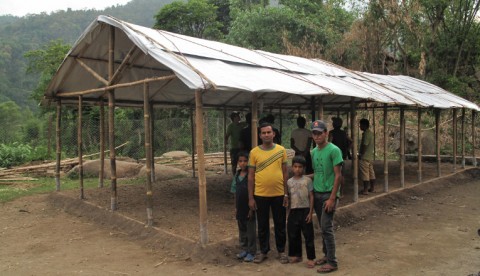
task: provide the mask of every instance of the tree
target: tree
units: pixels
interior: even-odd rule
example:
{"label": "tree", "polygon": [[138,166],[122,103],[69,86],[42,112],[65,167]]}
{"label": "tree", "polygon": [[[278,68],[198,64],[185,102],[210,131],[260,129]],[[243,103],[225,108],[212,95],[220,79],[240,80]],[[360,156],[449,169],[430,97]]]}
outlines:
{"label": "tree", "polygon": [[213,39],[218,39],[222,37],[222,24],[217,21],[217,8],[214,4],[210,3],[206,0],[190,0],[186,3],[177,1],[164,6],[155,16],[156,21],[154,28],[160,29],[186,35],[200,38]]}
{"label": "tree", "polygon": [[22,113],[19,106],[12,101],[8,101],[6,102],[0,103],[0,126],[2,126],[0,133],[0,143],[3,144],[12,143],[20,140],[19,138],[20,128],[20,124],[22,120]]}
{"label": "tree", "polygon": [[47,45],[41,49],[37,50],[30,51],[25,54],[25,58],[27,58],[28,62],[27,73],[33,73],[40,74],[40,79],[38,83],[31,96],[36,102],[40,102],[47,87],[55,73],[71,47],[70,45],[64,43],[60,40],[53,40]]}

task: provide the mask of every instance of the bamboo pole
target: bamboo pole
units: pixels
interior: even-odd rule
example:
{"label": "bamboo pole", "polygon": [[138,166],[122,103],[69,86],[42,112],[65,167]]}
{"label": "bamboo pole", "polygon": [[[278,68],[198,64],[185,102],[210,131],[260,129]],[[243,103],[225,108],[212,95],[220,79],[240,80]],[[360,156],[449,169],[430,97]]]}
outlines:
{"label": "bamboo pole", "polygon": [[155,170],[155,149],[154,136],[155,130],[154,117],[155,119],[154,112],[154,107],[152,103],[150,101],[151,97],[147,100],[149,100],[150,111],[149,122],[151,127],[150,131],[151,159],[151,182],[155,184],[156,179]]}
{"label": "bamboo pole", "polygon": [[401,187],[405,189],[405,109],[402,105],[402,107],[400,107],[400,179]]}
{"label": "bamboo pole", "polygon": [[435,112],[435,120],[436,138],[435,136],[436,141],[436,145],[437,165],[437,177],[440,177],[441,175],[441,167],[440,148],[440,119],[441,111],[440,109],[436,109]]}
{"label": "bamboo pole", "polygon": [[79,95],[78,100],[78,118],[77,133],[77,137],[78,153],[79,157],[78,158],[79,162],[78,166],[79,170],[79,180],[80,196],[79,194],[80,199],[84,199],[85,198],[84,193],[84,180],[83,159],[83,150],[82,129],[82,121],[83,97]]}
{"label": "bamboo pole", "polygon": [[176,75],[167,75],[169,76],[165,76],[149,78],[128,83],[124,83],[112,85],[107,86],[99,88],[85,90],[81,91],[67,92],[57,94],[57,97],[71,97],[91,94],[99,92],[107,92],[114,89],[121,88],[130,87],[148,82],[152,82],[165,80],[169,80],[177,78]]}
{"label": "bamboo pole", "polygon": [[252,141],[251,146],[252,144],[252,149],[256,147],[258,144],[258,101],[257,97],[258,98],[256,93],[253,93],[252,96],[252,122],[251,137]]}
{"label": "bamboo pole", "polygon": [[[228,174],[227,154],[227,142],[225,138],[224,138],[223,149],[224,167],[224,174]],[[226,136],[226,135],[227,129],[226,131],[227,125],[227,111],[226,106],[224,106],[223,113],[223,137],[227,137]],[[230,139],[233,139],[233,137],[230,137]]]}
{"label": "bamboo pole", "polygon": [[[311,115],[311,122],[314,122],[315,120],[315,97],[313,96],[312,95],[310,99],[311,111],[310,109]],[[300,115],[300,110],[299,113]]]}
{"label": "bamboo pole", "polygon": [[[279,109],[280,125],[280,131],[279,129],[280,135],[282,135],[283,131],[283,123],[282,112],[282,108],[280,105]],[[280,136],[280,144],[282,144],[282,139],[281,141],[282,136],[281,138]]]}
{"label": "bamboo pole", "polygon": [[475,142],[476,138],[475,131],[475,123],[476,111],[474,110],[472,110],[472,121],[471,125],[472,131],[472,163],[475,168],[477,166],[477,162],[475,154],[475,148],[476,144]]}
{"label": "bamboo pole", "polygon": [[[109,108],[108,121],[109,141],[110,155],[111,177],[111,210],[113,211],[117,210],[117,182],[116,165],[115,142],[114,116],[115,110],[115,98],[114,89],[108,91],[108,104]],[[115,33],[115,29],[112,25],[110,28],[109,49],[109,58],[108,69],[109,79],[111,79],[113,75],[114,67],[114,51]]]}
{"label": "bamboo pole", "polygon": [[421,121],[422,111],[421,107],[418,107],[417,112],[417,132],[418,138],[417,136],[418,154],[417,163],[418,167],[417,174],[419,183],[422,183],[422,141],[421,136],[422,138]]}
{"label": "bamboo pole", "polygon": [[453,134],[452,132],[453,140],[453,170],[454,174],[456,172],[457,158],[457,109],[453,109],[452,112],[453,119],[452,122]]}
{"label": "bamboo pole", "polygon": [[200,233],[200,241],[202,246],[206,246],[208,242],[207,215],[207,200],[206,187],[205,164],[204,150],[203,139],[203,103],[202,99],[203,93],[201,90],[196,90],[195,93],[196,113],[195,111],[196,127],[196,143],[198,162],[198,167],[199,197],[199,201]]}
{"label": "bamboo pole", "polygon": [[62,112],[61,99],[58,99],[57,104],[56,113],[56,158],[55,175],[56,191],[60,191],[60,177],[61,149],[61,114]]}
{"label": "bamboo pole", "polygon": [[374,149],[373,154],[374,152],[373,159],[375,162],[376,158],[376,120],[375,113],[375,109],[373,106],[372,110],[373,132],[373,141]]}
{"label": "bamboo pole", "polygon": [[318,115],[319,119],[323,121],[324,119],[324,111],[323,96],[319,96],[319,106],[318,113],[319,113]]}
{"label": "bamboo pole", "polygon": [[192,150],[192,157],[191,155],[192,163],[192,177],[195,178],[195,151],[196,153],[195,147],[196,149],[195,142],[195,129],[194,118],[193,109],[190,109],[190,114],[191,132],[191,136],[192,142],[191,140]]}
{"label": "bamboo pole", "polygon": [[461,148],[462,160],[461,164],[463,169],[465,169],[466,164],[465,163],[465,108],[462,108],[461,125]]}
{"label": "bamboo pole", "polygon": [[383,128],[384,142],[384,191],[386,194],[389,190],[388,179],[389,172],[388,167],[388,148],[387,144],[388,134],[388,110],[387,112],[388,107],[387,104],[384,104],[383,113],[383,118],[384,122],[383,124],[384,130]]}
{"label": "bamboo pole", "polygon": [[104,106],[104,102],[102,97],[100,104],[100,157],[99,155],[100,160],[99,181],[99,183],[98,187],[101,188],[104,186],[104,173],[105,153],[105,121]]}
{"label": "bamboo pole", "polygon": [[52,131],[53,125],[52,127],[53,121],[53,114],[51,114],[50,113],[48,122],[47,137],[47,156],[51,156],[51,150]]}
{"label": "bamboo pole", "polygon": [[153,226],[153,198],[152,183],[151,172],[152,168],[151,166],[152,162],[151,139],[151,120],[150,122],[151,112],[149,98],[149,84],[145,82],[143,91],[144,101],[144,130],[145,138],[146,172],[146,201],[147,209],[146,207],[147,217],[147,226]]}
{"label": "bamboo pole", "polygon": [[356,125],[355,127],[356,121],[356,107],[355,100],[352,96],[350,105],[351,109],[351,119],[352,139],[353,145],[352,150],[352,154],[353,172],[352,176],[353,182],[353,201],[356,202],[358,201],[358,164],[357,145],[358,141],[357,136]]}

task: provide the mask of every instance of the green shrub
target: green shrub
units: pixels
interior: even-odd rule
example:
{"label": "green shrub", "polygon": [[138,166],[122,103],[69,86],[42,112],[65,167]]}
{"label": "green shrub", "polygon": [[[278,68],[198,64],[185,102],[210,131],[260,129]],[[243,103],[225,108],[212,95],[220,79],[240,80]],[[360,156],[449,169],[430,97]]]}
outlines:
{"label": "green shrub", "polygon": [[40,160],[44,160],[49,158],[47,149],[43,146],[33,148],[29,145],[18,143],[16,142],[11,144],[0,144],[0,167],[6,167],[6,168],[26,163],[32,161]]}

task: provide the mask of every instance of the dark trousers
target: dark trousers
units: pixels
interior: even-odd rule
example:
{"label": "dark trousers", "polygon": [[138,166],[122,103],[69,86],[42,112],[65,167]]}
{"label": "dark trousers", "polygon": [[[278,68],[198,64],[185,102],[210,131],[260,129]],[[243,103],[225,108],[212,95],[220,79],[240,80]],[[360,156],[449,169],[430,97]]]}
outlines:
{"label": "dark trousers", "polygon": [[291,209],[289,214],[287,223],[288,237],[289,250],[288,251],[290,257],[302,257],[302,239],[301,234],[303,233],[304,238],[307,256],[308,260],[314,260],[316,257],[315,253],[314,238],[314,231],[312,222],[306,224],[306,219],[309,213],[310,208],[300,208],[298,209]]}
{"label": "dark trousers", "polygon": [[[314,192],[314,207],[320,226],[322,234],[322,243],[323,247],[322,249],[324,254],[327,258],[328,263],[334,266],[338,266],[336,255],[336,248],[334,231],[333,227],[333,223],[335,210],[331,212],[325,212],[325,203],[329,198],[331,193],[320,193]],[[338,198],[335,201],[335,208],[338,206]]]}
{"label": "dark trousers", "polygon": [[269,223],[270,213],[270,209],[272,214],[274,225],[276,248],[279,253],[283,253],[285,251],[286,237],[286,209],[283,205],[284,196],[270,197],[255,196],[257,208],[258,235],[261,254],[267,254],[270,250],[270,227]]}
{"label": "dark trousers", "polygon": [[256,254],[256,220],[255,216],[251,219],[241,220],[237,220],[238,224],[239,234],[239,242],[242,249],[251,254],[254,255]]}

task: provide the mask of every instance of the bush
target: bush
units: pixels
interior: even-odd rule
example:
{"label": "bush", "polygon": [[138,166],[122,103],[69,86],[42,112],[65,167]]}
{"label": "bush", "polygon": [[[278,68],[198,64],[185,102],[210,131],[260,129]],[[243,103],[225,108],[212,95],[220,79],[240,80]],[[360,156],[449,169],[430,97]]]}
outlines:
{"label": "bush", "polygon": [[9,145],[5,144],[0,144],[0,167],[6,167],[6,168],[32,161],[48,159],[47,149],[44,147],[40,147],[32,148],[30,145],[22,144],[16,142]]}

